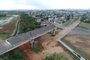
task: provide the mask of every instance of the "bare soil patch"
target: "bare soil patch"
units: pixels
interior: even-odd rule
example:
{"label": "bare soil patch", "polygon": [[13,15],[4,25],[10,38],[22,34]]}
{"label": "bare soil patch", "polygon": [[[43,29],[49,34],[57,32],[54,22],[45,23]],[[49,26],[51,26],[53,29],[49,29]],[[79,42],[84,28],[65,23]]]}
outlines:
{"label": "bare soil patch", "polygon": [[9,23],[5,25],[1,26],[0,27],[0,38],[1,40],[5,40],[14,34],[14,29],[16,32],[15,28],[16,30],[16,26],[17,20],[13,21],[15,20],[12,21]]}
{"label": "bare soil patch", "polygon": [[67,40],[72,46],[76,47],[77,51],[79,51],[81,54],[86,55],[87,60],[89,56],[90,58],[90,36],[78,35],[69,35],[71,36],[67,36],[64,38],[66,42]]}

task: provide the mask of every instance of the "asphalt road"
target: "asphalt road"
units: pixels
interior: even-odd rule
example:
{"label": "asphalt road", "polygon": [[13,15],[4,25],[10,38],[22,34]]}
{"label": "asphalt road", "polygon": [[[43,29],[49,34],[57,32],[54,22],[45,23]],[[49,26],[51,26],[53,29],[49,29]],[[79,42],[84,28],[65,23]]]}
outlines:
{"label": "asphalt road", "polygon": [[55,39],[59,40],[63,38],[65,36],[78,25],[80,22],[79,20],[78,20],[74,22],[70,25],[66,27],[60,32],[59,33],[55,38]]}
{"label": "asphalt road", "polygon": [[90,29],[86,29],[78,27],[75,28],[75,29],[71,31],[68,35],[90,35]]}

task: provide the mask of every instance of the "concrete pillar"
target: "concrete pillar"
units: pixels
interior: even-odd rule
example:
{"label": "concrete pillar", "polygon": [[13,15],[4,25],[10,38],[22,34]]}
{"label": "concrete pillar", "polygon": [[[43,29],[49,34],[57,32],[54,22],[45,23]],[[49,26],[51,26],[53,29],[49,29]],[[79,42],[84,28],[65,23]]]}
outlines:
{"label": "concrete pillar", "polygon": [[31,46],[32,48],[34,46],[35,40],[34,38],[33,40],[29,41],[29,43]]}
{"label": "concrete pillar", "polygon": [[38,45],[41,45],[42,42],[40,37],[37,38],[30,41],[29,40],[29,44],[31,48]]}
{"label": "concrete pillar", "polygon": [[41,37],[37,37],[39,38],[36,38],[36,44],[41,45],[43,41],[42,41]]}
{"label": "concrete pillar", "polygon": [[52,35],[55,35],[56,33],[56,29],[58,28],[54,28],[53,33],[52,31]]}

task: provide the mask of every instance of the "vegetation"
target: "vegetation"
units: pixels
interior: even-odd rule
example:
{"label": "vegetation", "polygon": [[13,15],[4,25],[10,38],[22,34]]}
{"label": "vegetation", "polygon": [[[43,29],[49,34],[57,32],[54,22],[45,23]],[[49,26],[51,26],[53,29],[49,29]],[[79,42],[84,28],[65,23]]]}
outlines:
{"label": "vegetation", "polygon": [[90,14],[83,14],[81,17],[81,24],[80,22],[79,27],[86,28],[90,29]]}
{"label": "vegetation", "polygon": [[[0,39],[3,40],[7,39],[8,38],[13,34],[14,34],[14,31],[16,27],[16,24],[17,20],[14,20],[10,22],[10,23],[3,26],[1,27],[3,27],[3,31],[0,31]],[[7,29],[7,27],[8,27],[8,28]]]}
{"label": "vegetation", "polygon": [[71,17],[69,14],[67,17],[66,15],[66,20],[70,20],[70,16]]}
{"label": "vegetation", "polygon": [[6,17],[6,14],[0,14],[0,17]]}
{"label": "vegetation", "polygon": [[22,14],[20,18],[20,21],[19,26],[20,32],[18,33],[24,33],[35,29],[40,27],[40,24],[35,21],[34,18],[31,17],[26,14]]}
{"label": "vegetation", "polygon": [[0,39],[4,40],[10,37],[10,33],[0,33]]}
{"label": "vegetation", "polygon": [[5,54],[0,56],[0,60],[25,60],[24,56],[22,56],[22,53],[17,49],[12,51],[11,51]]}
{"label": "vegetation", "polygon": [[86,14],[83,14],[81,17],[81,22],[88,23],[90,23],[90,15]]}
{"label": "vegetation", "polygon": [[41,45],[37,45],[37,46],[32,47],[32,51],[36,52],[37,53],[43,50],[43,47]]}
{"label": "vegetation", "polygon": [[63,54],[56,54],[55,52],[55,54],[48,56],[43,60],[68,60],[68,58]]}
{"label": "vegetation", "polygon": [[79,27],[86,28],[86,29],[90,29],[90,23],[86,23],[82,22],[79,24]]}
{"label": "vegetation", "polygon": [[[26,14],[22,14],[20,18],[21,18],[19,24],[19,30],[20,28],[19,33],[29,32],[27,31],[34,30],[35,28],[39,28],[40,26],[40,24],[35,21],[34,18],[31,17]],[[0,60],[25,60],[25,59],[22,55],[20,51],[16,49],[16,51],[15,49],[12,53],[12,51],[1,56],[0,55]],[[1,39],[5,39],[11,36],[10,35],[9,33],[8,33],[0,33],[0,39],[3,38]],[[36,52],[38,52],[42,50],[42,47],[40,46],[36,46],[38,47],[33,47],[33,49],[32,50]]]}

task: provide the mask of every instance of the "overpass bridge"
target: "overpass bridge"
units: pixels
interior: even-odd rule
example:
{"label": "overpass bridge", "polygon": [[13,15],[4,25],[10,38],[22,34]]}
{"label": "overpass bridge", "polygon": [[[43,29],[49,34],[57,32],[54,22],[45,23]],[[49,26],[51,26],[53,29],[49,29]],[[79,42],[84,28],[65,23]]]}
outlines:
{"label": "overpass bridge", "polygon": [[54,25],[49,25],[51,26],[42,27],[38,29],[32,30],[34,31],[29,31],[29,32],[18,35],[14,36],[15,37],[10,37],[10,38],[4,41],[0,41],[0,55],[4,54],[5,53],[18,47],[28,42],[33,39],[37,38],[43,35],[48,33],[49,32],[53,31],[55,27]]}
{"label": "overpass bridge", "polygon": [[[51,23],[51,25],[39,28],[40,29],[36,29],[32,31],[29,31],[29,32],[18,35],[14,36],[15,37],[10,37],[10,38],[4,41],[0,41],[0,55],[1,55],[5,53],[18,47],[30,41],[43,35],[48,33],[49,32],[53,31],[53,30],[56,28],[54,27],[58,25],[53,25]],[[61,35],[56,36],[57,41],[58,41],[63,45],[59,40],[61,39],[66,35],[80,23],[80,20],[76,20],[78,21],[73,22],[71,25],[66,28],[64,28],[63,32],[60,33]],[[58,26],[58,27],[59,27],[60,26]],[[81,55],[81,57],[82,57],[82,56]]]}

